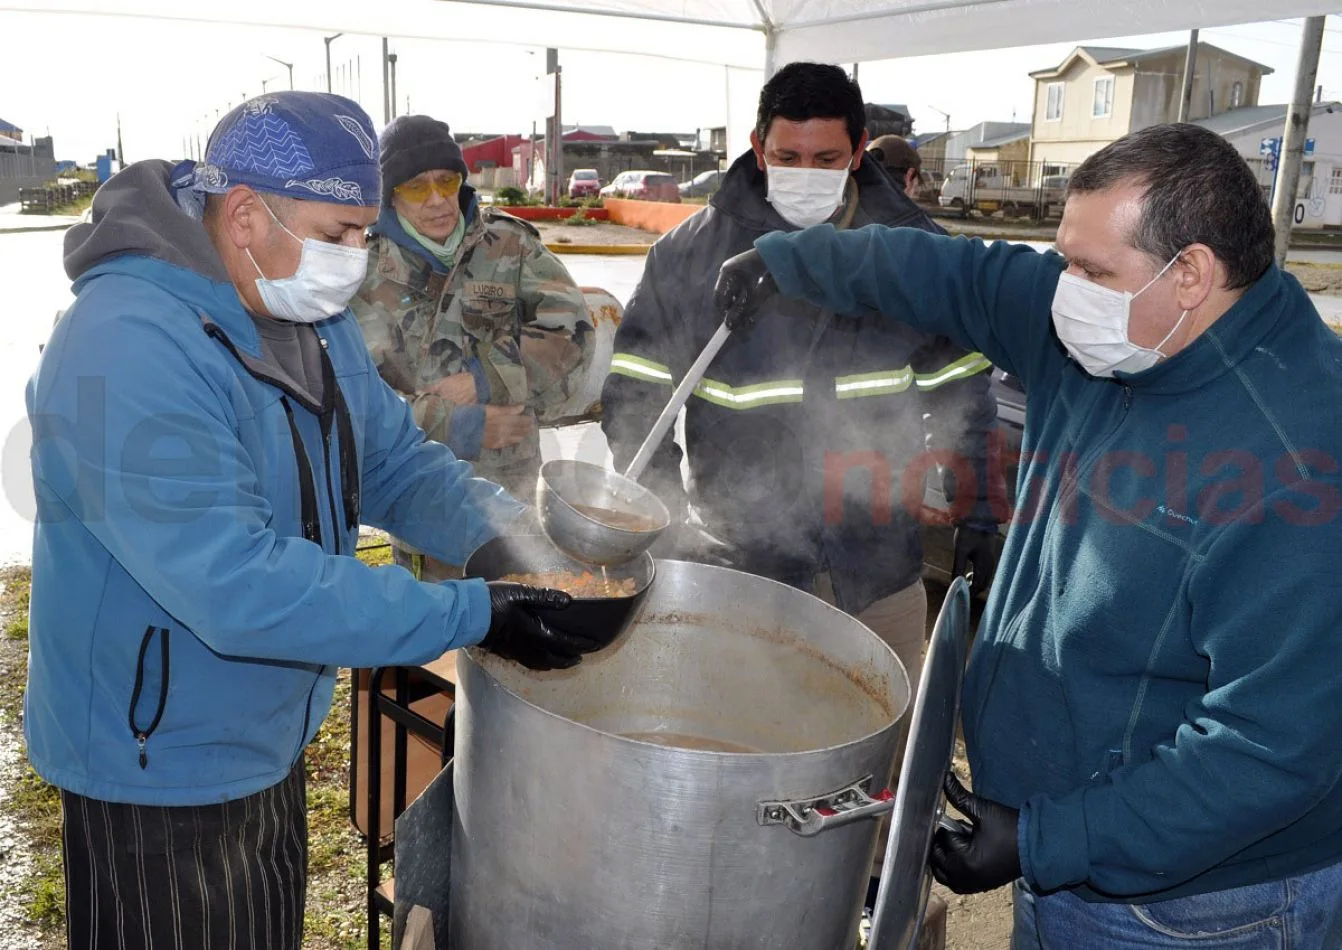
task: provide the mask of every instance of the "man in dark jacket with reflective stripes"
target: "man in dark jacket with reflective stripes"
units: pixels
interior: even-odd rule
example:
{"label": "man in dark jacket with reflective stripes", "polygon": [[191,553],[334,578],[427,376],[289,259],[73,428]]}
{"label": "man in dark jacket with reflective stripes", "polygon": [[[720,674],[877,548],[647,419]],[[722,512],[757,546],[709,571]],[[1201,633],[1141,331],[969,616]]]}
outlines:
{"label": "man in dark jacket with reflective stripes", "polygon": [[[987,582],[998,518],[988,500],[987,434],[996,419],[986,359],[902,323],[854,319],[793,300],[779,300],[748,332],[729,340],[687,406],[685,438],[691,481],[687,494],[680,475],[681,450],[669,436],[643,478],[681,521],[666,556],[700,558],[693,521],[727,543],[732,566],[820,593],[870,626],[895,649],[915,684],[920,671],[926,611],[918,521],[925,474],[947,461],[957,523],[957,565],[972,561],[980,584]],[[720,265],[763,234],[831,220],[840,228],[875,223],[940,232],[882,169],[862,160],[867,137],[861,91],[838,67],[798,62],[781,70],[763,89],[752,151],[738,158],[709,206],[655,244],[616,338],[611,374],[603,391],[604,429],[620,470],[629,462],[680,378],[717,327],[711,292]]]}

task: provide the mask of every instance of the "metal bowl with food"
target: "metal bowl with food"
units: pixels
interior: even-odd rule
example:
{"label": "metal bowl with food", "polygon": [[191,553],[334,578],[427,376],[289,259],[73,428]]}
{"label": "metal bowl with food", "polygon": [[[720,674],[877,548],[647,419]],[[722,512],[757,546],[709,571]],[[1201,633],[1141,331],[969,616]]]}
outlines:
{"label": "metal bowl with food", "polygon": [[670,523],[669,511],[657,496],[631,479],[593,464],[574,460],[552,460],[542,465],[538,481],[536,505],[539,520],[545,533],[559,549],[578,560],[595,565],[621,565],[643,555]]}
{"label": "metal bowl with food", "polygon": [[497,538],[480,547],[469,556],[463,568],[464,577],[479,577],[488,581],[506,581],[563,590],[574,597],[572,604],[563,611],[538,610],[540,616],[561,623],[607,645],[617,639],[634,618],[655,577],[655,566],[651,556],[644,553],[618,566],[596,569],[567,555],[542,535],[523,535]]}

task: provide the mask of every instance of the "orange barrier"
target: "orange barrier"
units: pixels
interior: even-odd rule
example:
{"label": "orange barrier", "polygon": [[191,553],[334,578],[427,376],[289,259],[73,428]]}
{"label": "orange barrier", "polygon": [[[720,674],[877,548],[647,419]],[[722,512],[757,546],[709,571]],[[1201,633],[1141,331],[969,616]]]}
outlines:
{"label": "orange barrier", "polygon": [[702,209],[704,205],[608,198],[603,201],[604,208],[609,214],[609,220],[618,224],[638,228],[658,234],[664,234]]}

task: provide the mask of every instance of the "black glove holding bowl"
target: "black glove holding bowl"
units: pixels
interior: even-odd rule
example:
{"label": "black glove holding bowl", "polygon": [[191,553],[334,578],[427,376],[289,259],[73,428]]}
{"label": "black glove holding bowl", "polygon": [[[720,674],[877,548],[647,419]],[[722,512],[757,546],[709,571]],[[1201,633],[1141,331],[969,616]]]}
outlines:
{"label": "black glove holding bowl", "polygon": [[575,631],[564,628],[562,624],[542,615],[541,611],[563,611],[572,603],[571,595],[558,590],[537,588],[509,582],[488,582],[491,605],[491,620],[489,629],[479,646],[534,670],[566,669],[578,665],[583,655],[600,649],[604,644]]}

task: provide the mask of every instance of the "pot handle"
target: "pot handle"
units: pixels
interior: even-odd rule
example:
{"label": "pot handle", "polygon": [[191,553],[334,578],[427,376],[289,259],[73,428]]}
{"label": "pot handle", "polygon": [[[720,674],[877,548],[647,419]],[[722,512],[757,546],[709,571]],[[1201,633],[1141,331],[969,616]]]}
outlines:
{"label": "pot handle", "polygon": [[881,817],[893,810],[895,795],[889,788],[883,789],[874,796],[868,793],[874,779],[869,775],[827,794],[805,799],[760,802],[757,806],[757,823],[762,826],[782,825],[798,836],[809,837],[862,820]]}

